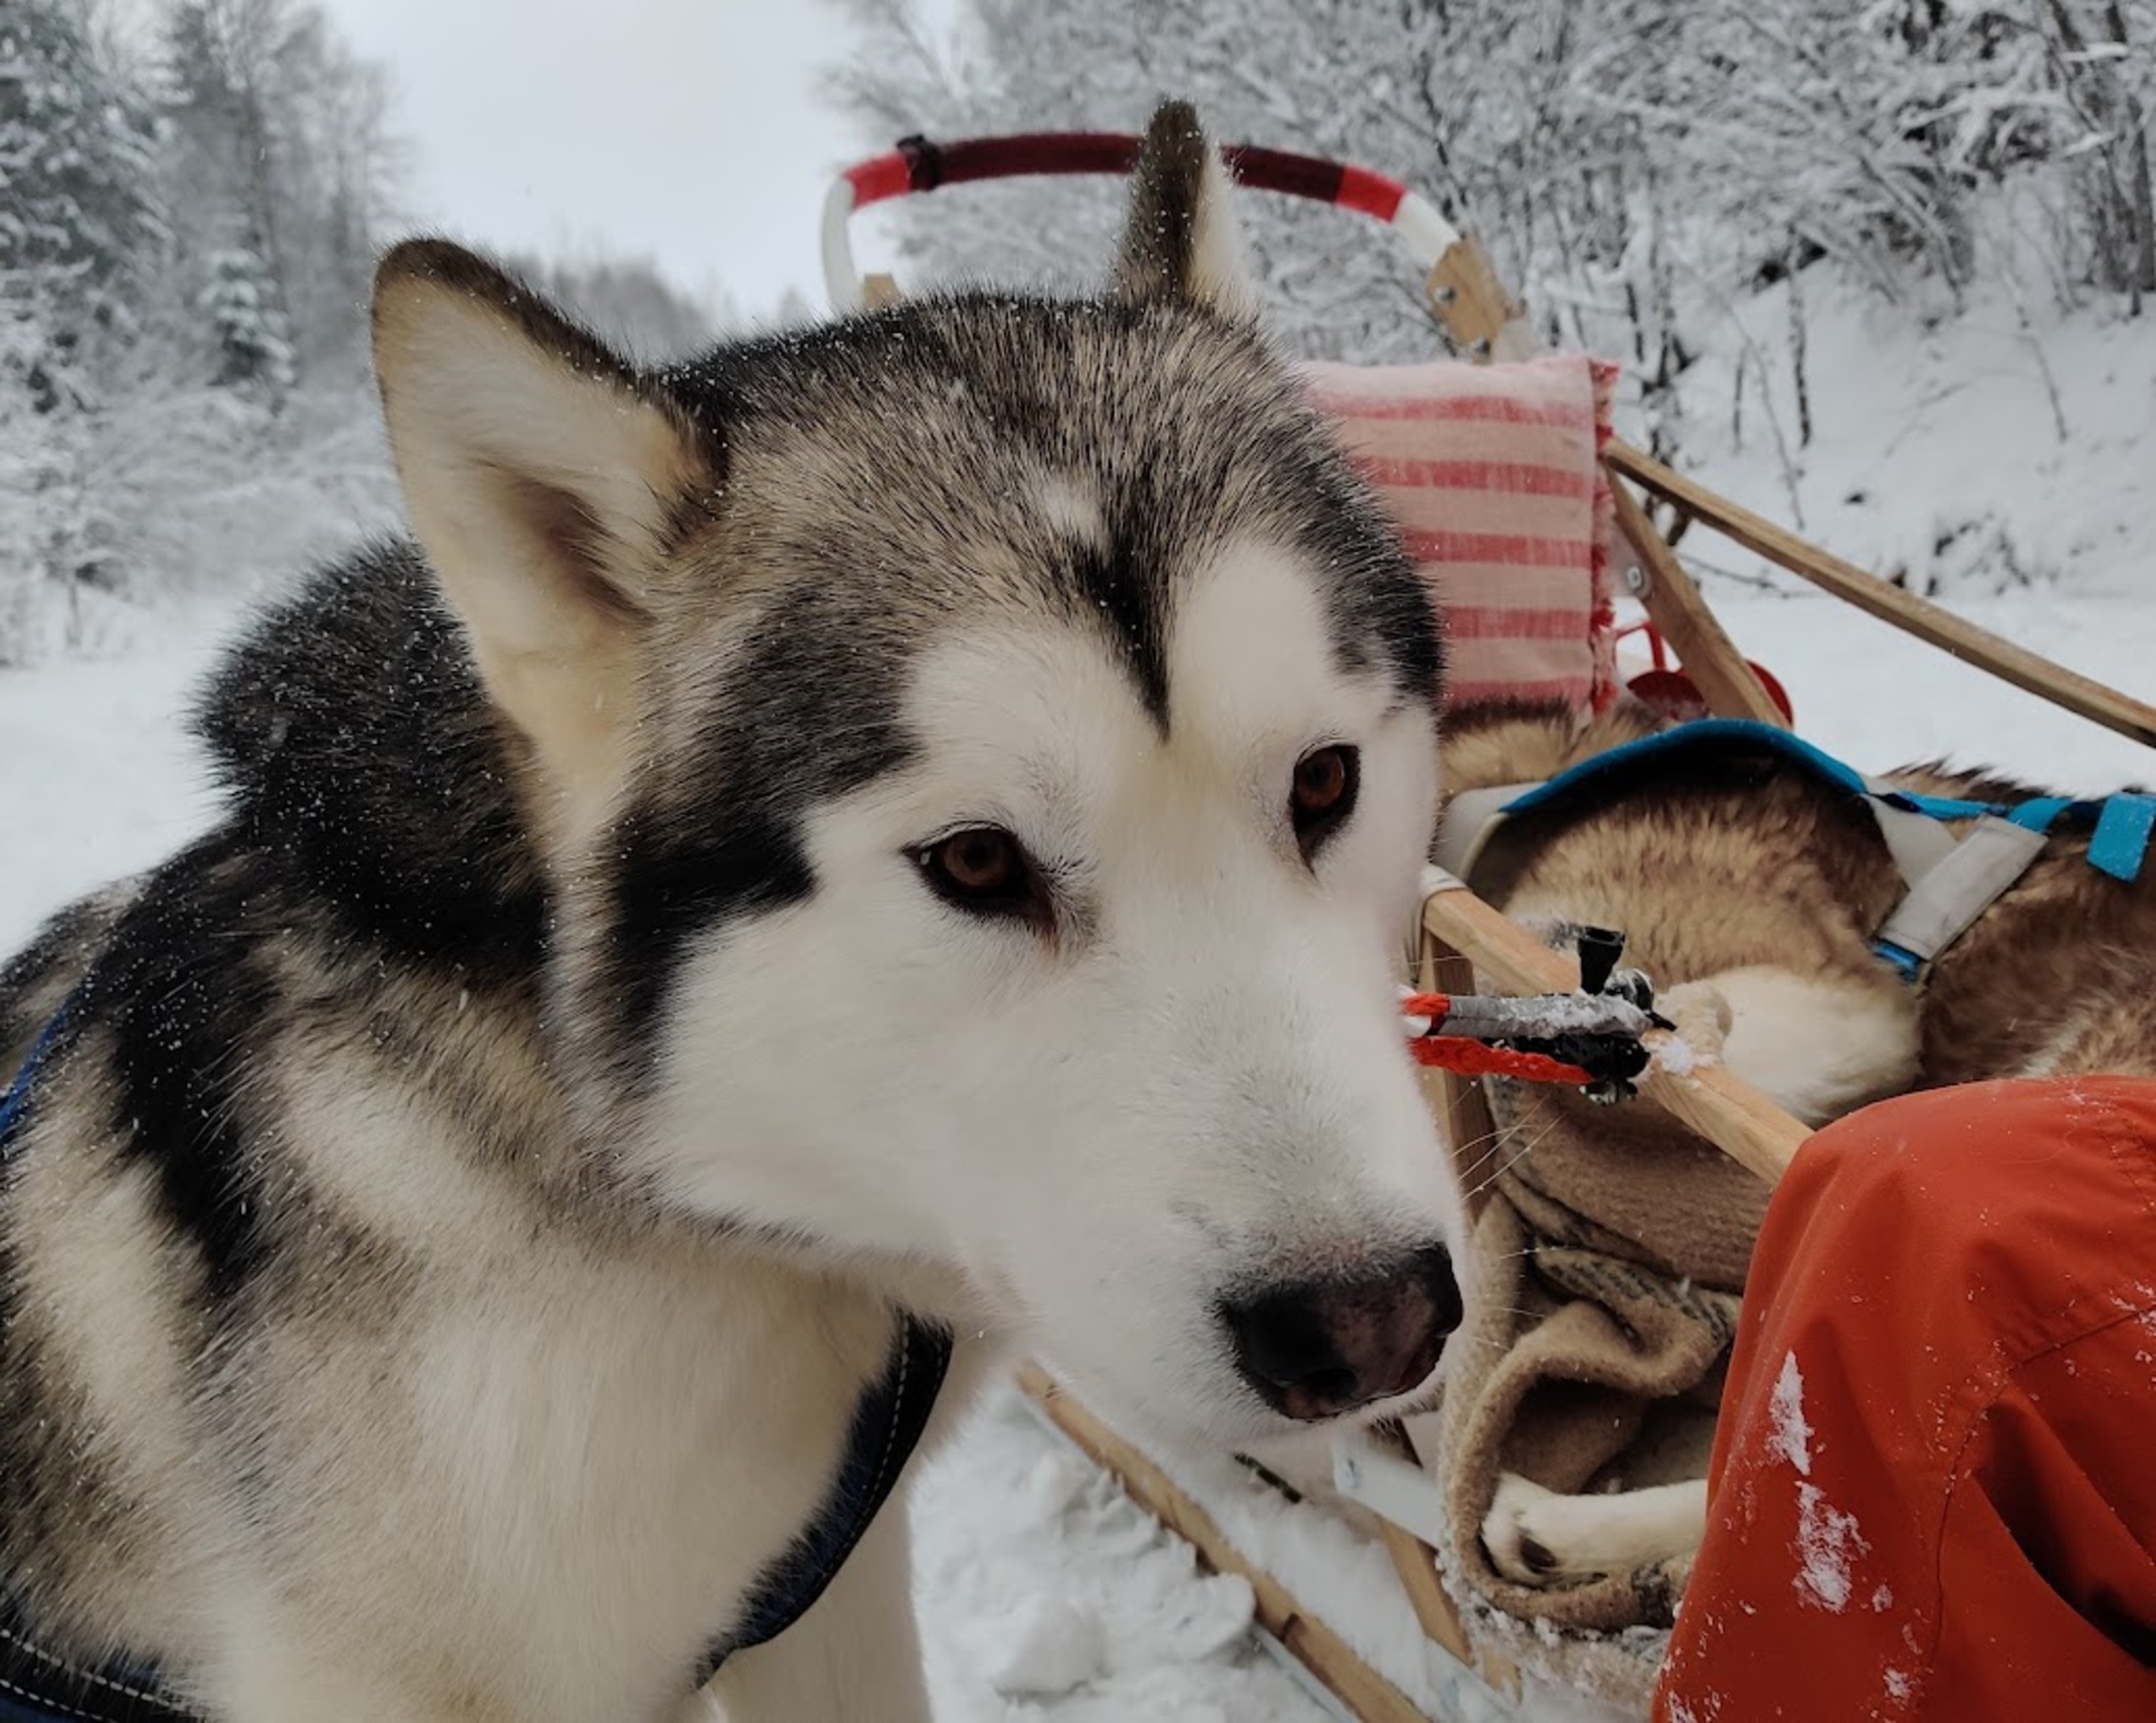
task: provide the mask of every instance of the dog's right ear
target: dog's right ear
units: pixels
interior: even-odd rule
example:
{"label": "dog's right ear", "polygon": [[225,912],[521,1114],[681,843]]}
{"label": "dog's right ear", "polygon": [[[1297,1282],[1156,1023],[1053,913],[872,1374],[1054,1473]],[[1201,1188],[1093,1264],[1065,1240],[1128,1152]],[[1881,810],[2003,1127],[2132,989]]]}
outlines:
{"label": "dog's right ear", "polygon": [[390,444],[412,525],[471,641],[479,672],[494,703],[526,734],[572,825],[587,823],[619,787],[641,651],[671,543],[717,492],[724,458],[715,432],[698,426],[620,356],[502,271],[452,243],[424,238],[397,245],[377,268],[372,308],[373,353]]}
{"label": "dog's right ear", "polygon": [[1257,296],[1245,264],[1230,176],[1190,103],[1170,100],[1159,105],[1147,129],[1133,172],[1130,201],[1112,285],[1114,297],[1133,304],[1169,299],[1201,304],[1232,318],[1250,321],[1257,316]]}

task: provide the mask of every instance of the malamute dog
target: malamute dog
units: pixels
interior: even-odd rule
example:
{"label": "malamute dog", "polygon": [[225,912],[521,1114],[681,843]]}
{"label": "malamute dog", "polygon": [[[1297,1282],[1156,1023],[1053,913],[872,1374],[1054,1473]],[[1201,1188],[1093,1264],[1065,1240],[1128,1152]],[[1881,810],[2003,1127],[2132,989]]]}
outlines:
{"label": "malamute dog", "polygon": [[[1604,785],[1514,823],[1476,880],[1491,902],[1559,939],[1583,924],[1625,930],[1627,961],[1646,971],[1695,1043],[1812,1126],[1896,1093],[2000,1078],[2107,1072],[2156,1075],[2156,891],[2146,867],[2131,881],[2092,866],[2090,831],[2060,826],[2022,874],[1923,970],[1920,985],[1874,950],[1874,934],[1904,893],[1903,876],[1864,803],[1784,754],[1745,748],[1662,754],[1613,774]],[[1612,1495],[1558,1496],[1515,1476],[1502,1481],[1482,1534],[1495,1567],[1521,1585],[1547,1585],[1657,1563],[1694,1550],[1704,1530],[1705,1486],[1678,1483]],[[1448,794],[1545,780],[1659,729],[1647,709],[1629,703],[1594,720],[1549,707],[1488,708],[1454,714],[1446,732]],[[1523,1142],[1575,1131],[1649,1149],[1683,1127],[1645,1108],[1597,1108],[1561,1089],[1520,1085],[1507,1104]],[[1886,772],[1880,785],[1911,795],[2008,806],[2037,803],[2044,794],[1989,773],[1926,763]]]}
{"label": "malamute dog", "polygon": [[[900,1511],[875,1513],[955,1346],[941,1423],[997,1342],[1036,1347],[1102,1399],[1220,1443],[1393,1408],[1429,1378],[1460,1310],[1461,1207],[1397,1027],[1394,981],[1437,808],[1440,642],[1428,598],[1389,527],[1253,324],[1218,161],[1187,107],[1168,105],[1150,129],[1112,287],[1087,303],[965,292],[642,371],[495,269],[446,242],[407,242],[381,265],[372,315],[378,382],[413,532],[319,573],[238,645],[200,706],[228,800],[214,830],[159,868],[64,911],[0,978],[5,1163],[0,1224],[0,1713],[91,1718],[603,1720],[699,1714],[708,1670],[728,1716],[901,1722],[925,1716]],[[834,1569],[838,1577],[791,1631],[748,1649]]]}

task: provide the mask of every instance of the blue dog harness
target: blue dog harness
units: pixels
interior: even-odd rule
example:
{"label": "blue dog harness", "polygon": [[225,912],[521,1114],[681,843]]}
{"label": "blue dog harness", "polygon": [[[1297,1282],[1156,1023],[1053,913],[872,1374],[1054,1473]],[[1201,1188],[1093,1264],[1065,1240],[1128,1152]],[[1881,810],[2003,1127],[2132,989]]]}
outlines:
{"label": "blue dog harness", "polygon": [[1873,934],[1873,950],[1913,983],[1922,979],[1934,961],[2023,875],[2061,824],[2091,827],[2086,861],[2099,871],[2123,882],[2138,878],[2156,826],[2156,796],[2126,792],[2091,801],[2045,796],[2011,805],[1916,795],[1870,778],[1779,726],[1743,719],[1705,717],[1605,751],[1541,783],[1496,786],[1456,795],[1447,807],[1435,858],[1441,866],[1472,884],[1475,865],[1514,816],[1560,811],[1596,789],[1616,789],[1643,765],[1690,758],[1721,759],[1750,753],[1794,763],[1819,780],[1865,803],[1905,880],[1905,895]]}
{"label": "blue dog harness", "polygon": [[[710,1647],[694,1677],[699,1688],[733,1654],[774,1639],[801,1618],[825,1591],[883,1506],[925,1431],[953,1354],[950,1330],[902,1312],[888,1364],[858,1403],[835,1477],[814,1517],[752,1590],[736,1624]],[[45,1649],[33,1638],[34,1625],[13,1590],[0,1581],[0,1723],[201,1723],[200,1715],[167,1690],[157,1670],[119,1658],[90,1668]],[[29,1119],[34,1084],[61,1036],[69,1009],[65,1005],[48,1022],[0,1102],[0,1179]]]}

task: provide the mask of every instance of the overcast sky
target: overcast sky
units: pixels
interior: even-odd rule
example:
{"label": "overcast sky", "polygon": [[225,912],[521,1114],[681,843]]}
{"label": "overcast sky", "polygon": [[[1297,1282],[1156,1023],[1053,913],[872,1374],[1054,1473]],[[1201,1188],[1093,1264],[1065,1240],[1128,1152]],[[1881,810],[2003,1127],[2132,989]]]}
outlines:
{"label": "overcast sky", "polygon": [[357,50],[390,64],[398,86],[398,124],[416,149],[409,195],[412,217],[472,244],[561,252],[582,247],[654,258],[670,280],[694,293],[720,285],[746,313],[771,312],[786,286],[798,286],[819,311],[825,303],[816,243],[821,198],[834,171],[871,150],[814,93],[817,75],[845,45],[834,11],[816,0],[323,0]]}

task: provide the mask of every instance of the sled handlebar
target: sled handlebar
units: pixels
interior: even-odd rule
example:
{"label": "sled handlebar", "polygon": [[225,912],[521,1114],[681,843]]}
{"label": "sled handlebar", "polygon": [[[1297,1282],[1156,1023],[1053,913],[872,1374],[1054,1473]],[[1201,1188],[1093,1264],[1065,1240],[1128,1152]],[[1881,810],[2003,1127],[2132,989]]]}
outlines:
{"label": "sled handlebar", "polygon": [[[901,140],[895,149],[843,170],[826,195],[822,227],[822,252],[826,288],[834,310],[844,314],[863,309],[867,299],[847,230],[854,213],[888,199],[933,191],[940,186],[1004,178],[1087,174],[1128,174],[1135,166],[1142,139],[1130,133],[1061,132],[979,137],[939,143],[917,135]],[[1462,238],[1429,201],[1399,181],[1359,167],[1251,144],[1228,144],[1219,151],[1235,181],[1254,188],[1334,205],[1384,221],[1397,231],[1420,269],[1428,273]]]}

